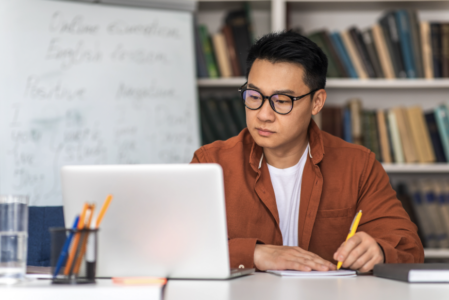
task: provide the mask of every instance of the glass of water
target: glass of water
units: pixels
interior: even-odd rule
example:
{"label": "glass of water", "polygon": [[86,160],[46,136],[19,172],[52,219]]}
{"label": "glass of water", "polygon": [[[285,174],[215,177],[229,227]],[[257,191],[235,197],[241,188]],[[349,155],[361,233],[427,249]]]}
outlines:
{"label": "glass of water", "polygon": [[28,230],[28,196],[0,195],[0,284],[13,284],[21,280],[25,277],[26,269]]}

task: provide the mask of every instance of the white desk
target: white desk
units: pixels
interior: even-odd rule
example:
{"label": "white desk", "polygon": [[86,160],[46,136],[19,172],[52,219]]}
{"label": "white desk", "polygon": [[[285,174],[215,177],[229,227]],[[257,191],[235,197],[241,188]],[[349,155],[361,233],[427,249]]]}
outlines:
{"label": "white desk", "polygon": [[403,299],[430,300],[449,299],[449,284],[409,284],[403,282],[383,279],[372,276],[364,276],[345,278],[327,278],[307,279],[278,277],[274,275],[262,273],[257,273],[246,277],[233,279],[228,281],[182,281],[170,280],[166,286],[164,300],[192,299],[197,300],[223,300],[227,299],[238,300],[246,300],[250,299],[261,300],[276,299],[288,300],[293,299],[298,300],[302,299],[363,300],[399,300]]}
{"label": "white desk", "polygon": [[[236,300],[243,300],[253,299],[258,300],[275,299],[290,300],[308,299],[377,300],[397,300],[408,299],[419,300],[423,299],[430,300],[449,299],[449,284],[409,284],[397,281],[382,279],[371,276],[363,276],[348,278],[319,278],[315,279],[283,278],[274,275],[262,273],[225,281],[203,280],[170,280],[165,288],[163,300],[225,300],[229,299]],[[96,285],[65,286],[51,285],[49,281],[37,281],[13,287],[0,287],[0,299],[29,300],[73,300],[103,300],[144,300],[160,299],[161,292],[159,288],[148,286],[126,287],[116,286],[109,280],[98,280]]]}

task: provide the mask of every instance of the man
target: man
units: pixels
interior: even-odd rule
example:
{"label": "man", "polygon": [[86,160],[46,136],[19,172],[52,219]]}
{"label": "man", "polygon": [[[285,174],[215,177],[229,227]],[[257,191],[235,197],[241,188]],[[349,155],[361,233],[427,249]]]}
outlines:
{"label": "man", "polygon": [[[247,127],[237,136],[225,141],[218,141],[202,147],[194,153],[193,163],[217,163],[222,166],[224,174],[229,246],[231,267],[248,268],[255,267],[260,270],[277,269],[288,269],[305,271],[316,270],[322,271],[335,270],[337,261],[343,261],[343,267],[364,272],[371,271],[376,263],[403,263],[424,262],[423,248],[417,233],[417,228],[409,219],[390,184],[387,175],[373,153],[361,146],[351,144],[320,130],[310,117],[320,112],[326,100],[325,86],[327,67],[327,58],[318,46],[306,38],[292,31],[265,35],[249,50],[247,82],[240,90],[246,109]],[[360,210],[364,211],[358,230],[352,238],[344,242],[355,214]]]}

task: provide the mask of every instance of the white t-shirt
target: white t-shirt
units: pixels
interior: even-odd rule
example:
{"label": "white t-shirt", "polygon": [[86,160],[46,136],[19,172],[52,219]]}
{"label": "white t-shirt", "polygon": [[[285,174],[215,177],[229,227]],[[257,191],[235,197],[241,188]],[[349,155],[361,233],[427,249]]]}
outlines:
{"label": "white t-shirt", "polygon": [[284,169],[278,169],[268,164],[268,167],[275,195],[279,216],[281,233],[282,233],[284,246],[298,246],[298,223],[300,203],[301,184],[304,167],[306,162],[309,145],[308,145],[299,161],[295,166]]}

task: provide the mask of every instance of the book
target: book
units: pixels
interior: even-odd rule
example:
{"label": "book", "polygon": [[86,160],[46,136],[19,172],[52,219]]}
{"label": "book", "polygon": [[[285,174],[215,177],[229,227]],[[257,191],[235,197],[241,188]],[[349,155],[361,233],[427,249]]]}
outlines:
{"label": "book", "polygon": [[370,113],[367,111],[363,110],[361,114],[362,128],[363,136],[362,141],[362,145],[367,148],[374,152],[373,149],[372,141],[371,137],[370,120]]}
{"label": "book", "polygon": [[197,77],[200,78],[208,78],[209,76],[207,67],[205,59],[205,55],[203,49],[202,43],[200,37],[200,29],[198,25],[196,25],[196,18],[195,20],[195,33],[194,31],[195,39],[195,49],[197,73]]}
{"label": "book", "polygon": [[335,78],[342,77],[343,77],[343,75],[340,71],[330,49],[325,41],[324,37],[325,33],[323,31],[319,31],[308,35],[308,38],[318,46],[323,51],[326,56],[328,60],[328,64],[327,77]]}
{"label": "book", "polygon": [[401,140],[397,123],[396,116],[393,110],[389,109],[391,110],[388,110],[388,124],[391,137],[392,146],[394,154],[394,161],[397,163],[404,163],[405,159],[404,158],[404,154]]}
{"label": "book", "polygon": [[390,145],[388,137],[386,120],[385,118],[385,114],[383,110],[378,110],[376,113],[377,123],[377,127],[379,135],[379,141],[382,160],[385,163],[392,163],[391,155],[390,150]]}
{"label": "book", "polygon": [[357,72],[356,71],[344,45],[340,35],[338,32],[333,32],[330,36],[334,46],[339,56],[342,60],[344,66],[346,70],[346,72],[350,78],[358,78]]}
{"label": "book", "polygon": [[441,78],[442,76],[441,50],[442,46],[441,43],[442,39],[441,34],[441,24],[437,23],[431,23],[430,26],[431,43],[433,68],[434,72],[434,78]]}
{"label": "book", "polygon": [[212,40],[214,47],[214,51],[217,63],[218,63],[218,67],[221,77],[226,78],[231,77],[232,75],[231,65],[230,60],[227,49],[225,38],[223,33],[219,32],[220,33],[216,33],[212,36]]}
{"label": "book", "polygon": [[230,26],[234,40],[234,45],[240,68],[240,72],[243,76],[246,75],[247,69],[246,59],[249,49],[252,44],[251,39],[250,26],[249,22],[247,18],[247,10],[235,10],[228,13],[225,18],[225,24]]}
{"label": "book", "polygon": [[435,157],[429,134],[427,128],[422,109],[420,106],[415,106],[407,108],[407,112],[412,136],[418,156],[418,161],[421,163],[430,163],[435,161]]}
{"label": "book", "polygon": [[441,55],[440,53],[441,59],[441,67],[442,77],[447,78],[449,77],[449,23],[445,23],[440,25],[441,27]]}
{"label": "book", "polygon": [[435,108],[434,112],[438,130],[443,147],[446,159],[448,159],[449,157],[449,112],[446,106],[444,105],[439,105],[439,106]]}
{"label": "book", "polygon": [[410,126],[407,114],[405,108],[401,107],[397,107],[392,109],[395,115],[398,128],[404,154],[405,162],[410,163],[418,162],[418,158],[416,152],[415,146],[411,134],[410,130]]}
{"label": "book", "polygon": [[398,10],[395,14],[397,21],[397,25],[399,36],[402,56],[405,68],[407,74],[407,78],[415,78],[417,77],[415,64],[414,59],[413,46],[411,33],[410,24],[407,12],[404,10]]}
{"label": "book", "polygon": [[358,78],[362,79],[366,79],[369,77],[368,76],[363,66],[360,58],[348,31],[343,31],[340,33],[344,45],[347,50],[347,51],[352,62],[356,72],[357,72]]}
{"label": "book", "polygon": [[388,140],[390,147],[389,146],[390,154],[392,162],[395,162],[394,158],[395,158],[394,148],[393,145],[393,141],[391,133],[389,119],[388,115],[388,111],[385,111],[384,113],[385,117],[385,121],[387,130]]}
{"label": "book", "polygon": [[354,144],[362,145],[362,130],[361,109],[361,100],[357,98],[354,98],[349,100],[348,105],[350,111],[351,119],[352,139]]}
{"label": "book", "polygon": [[314,271],[306,272],[302,271],[286,270],[269,270],[266,272],[276,275],[284,277],[289,277],[294,278],[292,277],[309,278],[332,277],[339,277],[337,278],[346,277],[355,277],[356,275],[356,271],[350,270],[345,270],[341,269],[339,270],[335,270],[323,272],[319,271]]}
{"label": "book", "polygon": [[376,48],[374,43],[374,39],[373,35],[372,28],[369,28],[362,32],[362,37],[370,60],[377,78],[383,78],[385,77],[381,66],[379,56]]}
{"label": "book", "polygon": [[431,43],[430,30],[430,26],[429,22],[421,22],[420,25],[421,47],[422,59],[424,78],[429,79],[434,79],[433,60],[432,62],[433,56]]}
{"label": "book", "polygon": [[431,181],[425,180],[427,181],[421,181],[421,190],[424,197],[425,202],[424,207],[427,212],[427,216],[432,224],[434,237],[436,238],[437,248],[445,248],[449,247],[449,240],[446,229],[444,228],[444,224],[442,219],[442,215],[440,211],[440,206]]}
{"label": "book", "polygon": [[218,78],[218,71],[210,39],[207,27],[204,25],[199,25],[199,34],[202,46],[206,64],[208,72],[209,77],[212,78]]}
{"label": "book", "polygon": [[383,161],[380,149],[379,140],[379,136],[377,123],[376,112],[374,111],[370,111],[369,115],[370,119],[370,130],[371,136],[370,134],[371,140],[372,150],[375,154],[378,161]]}
{"label": "book", "polygon": [[415,263],[417,264],[378,264],[374,266],[373,272],[374,276],[390,279],[413,283],[449,282],[449,264],[445,263],[429,263],[421,264]]}
{"label": "book", "polygon": [[229,25],[225,25],[222,30],[225,37],[227,49],[232,69],[232,74],[237,77],[239,76],[243,76],[239,64],[234,43],[234,39],[232,35],[232,30],[230,26]]}
{"label": "book", "polygon": [[323,40],[325,43],[330,52],[330,54],[335,63],[338,70],[341,76],[341,77],[348,78],[349,74],[346,70],[343,64],[342,58],[339,56],[337,51],[331,39],[330,34],[327,30],[322,30],[321,33]]}
{"label": "book", "polygon": [[421,42],[420,27],[417,12],[415,9],[406,9],[407,17],[408,15],[410,34],[411,32],[411,40],[414,64],[417,78],[424,78],[424,75],[422,59]]}
{"label": "book", "polygon": [[425,113],[425,118],[427,125],[428,132],[430,137],[433,148],[436,161],[437,162],[447,162],[447,161],[444,150],[441,140],[436,121],[434,111],[430,111],[432,112]]}
{"label": "book", "polygon": [[372,31],[374,43],[376,49],[379,56],[379,61],[382,68],[383,74],[385,78],[390,79],[394,79],[395,75],[390,55],[387,48],[384,35],[381,27],[377,24],[372,26]]}
{"label": "book", "polygon": [[412,199],[412,203],[417,219],[418,223],[418,227],[422,232],[424,238],[422,241],[424,245],[428,248],[437,248],[438,244],[435,233],[435,229],[433,228],[433,224],[430,219],[431,217],[428,213],[427,208],[426,210],[424,196],[421,191],[419,183],[413,182],[410,186]]}
{"label": "book", "polygon": [[384,34],[385,40],[391,59],[396,78],[406,78],[407,76],[402,59],[401,49],[398,30],[394,11],[388,11],[379,21],[379,23],[382,28]]}
{"label": "book", "polygon": [[228,139],[231,135],[229,132],[225,122],[223,119],[222,112],[221,112],[217,102],[220,101],[215,98],[207,98],[209,99],[200,101],[205,112],[205,116],[207,117],[207,121],[214,135],[214,140],[224,140]]}
{"label": "book", "polygon": [[366,72],[370,78],[374,78],[378,77],[373,67],[372,63],[370,59],[364,42],[360,32],[358,28],[354,27],[349,28],[349,33],[355,46],[355,47],[360,58],[363,66]]}
{"label": "book", "polygon": [[210,144],[211,143],[215,140],[215,136],[208,119],[205,111],[201,106],[206,101],[200,101],[200,115],[201,129],[202,145]]}

